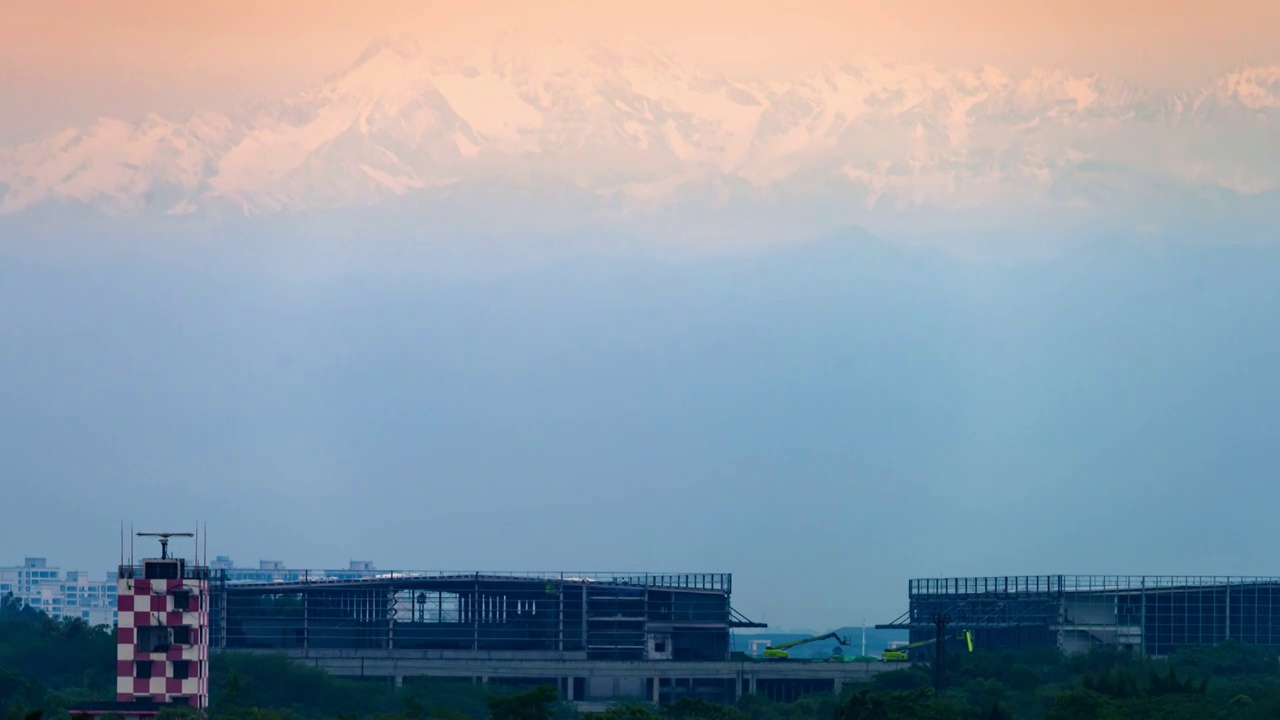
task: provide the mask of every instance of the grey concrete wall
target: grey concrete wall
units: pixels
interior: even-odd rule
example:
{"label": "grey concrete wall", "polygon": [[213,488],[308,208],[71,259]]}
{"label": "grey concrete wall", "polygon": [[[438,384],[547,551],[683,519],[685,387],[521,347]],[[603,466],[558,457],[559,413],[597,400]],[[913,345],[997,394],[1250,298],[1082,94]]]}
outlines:
{"label": "grey concrete wall", "polygon": [[596,661],[555,657],[536,657],[528,653],[506,653],[520,658],[498,657],[501,653],[477,653],[488,657],[458,657],[458,653],[443,653],[439,651],[333,650],[295,650],[282,653],[297,661],[315,666],[337,676],[392,678],[398,682],[415,677],[433,677],[485,682],[503,679],[583,679],[587,697],[579,700],[644,697],[660,684],[668,688],[674,681],[721,680],[726,688],[737,688],[737,692],[752,692],[760,683],[828,681],[837,691],[847,682],[863,681],[877,674],[906,667],[906,663],[878,663],[787,661],[693,662],[667,661]]}

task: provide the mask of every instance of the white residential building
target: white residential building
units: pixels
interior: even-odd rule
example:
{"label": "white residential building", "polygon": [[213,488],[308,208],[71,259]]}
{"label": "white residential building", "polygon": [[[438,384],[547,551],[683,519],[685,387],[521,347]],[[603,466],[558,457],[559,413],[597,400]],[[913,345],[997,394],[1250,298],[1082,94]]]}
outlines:
{"label": "white residential building", "polygon": [[92,625],[114,625],[116,621],[117,572],[104,573],[97,580],[84,571],[63,571],[56,567],[50,567],[45,558],[28,557],[21,566],[0,567],[0,598],[12,594],[16,599],[57,619],[78,618]]}
{"label": "white residential building", "polygon": [[[0,567],[0,598],[12,593],[16,599],[57,619],[79,618],[92,625],[117,625],[117,573],[114,569],[95,578],[85,571],[66,571],[50,566],[45,558],[28,556],[20,566]],[[307,578],[356,578],[372,576],[378,572],[374,563],[367,561],[351,561],[346,569],[310,571],[287,568],[281,561],[262,560],[256,568],[239,568],[228,556],[218,556],[209,564],[215,575],[233,583],[294,582]]]}
{"label": "white residential building", "polygon": [[350,561],[347,569],[318,570],[288,569],[283,562],[275,560],[260,560],[257,568],[237,567],[229,556],[220,555],[208,564],[215,576],[223,576],[227,582],[236,583],[294,582],[309,578],[351,579],[374,576],[378,572],[374,563],[370,561]]}

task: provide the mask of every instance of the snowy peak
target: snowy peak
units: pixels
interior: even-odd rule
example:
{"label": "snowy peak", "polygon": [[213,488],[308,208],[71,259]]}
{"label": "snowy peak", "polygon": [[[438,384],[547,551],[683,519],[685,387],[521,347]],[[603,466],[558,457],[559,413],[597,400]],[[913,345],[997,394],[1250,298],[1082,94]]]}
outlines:
{"label": "snowy peak", "polygon": [[652,45],[609,45],[562,41],[536,44],[504,34],[486,46],[442,47],[412,36],[391,36],[373,44],[341,72],[297,95],[254,103],[229,116],[204,112],[176,122],[151,114],[134,123],[108,119],[0,151],[0,213],[16,213],[46,202],[78,203],[124,214],[260,213],[380,203],[388,198],[495,184],[518,185],[554,179],[589,195],[616,200],[624,210],[727,198],[732,189],[840,198],[850,207],[971,207],[1035,193],[1044,201],[1082,208],[1116,196],[1106,185],[1122,177],[1162,178],[1162,182],[1254,193],[1280,187],[1280,171],[1249,148],[1276,141],[1280,126],[1280,67],[1244,67],[1193,93],[1161,94],[1095,75],[1078,76],[1051,69],[1012,74],[991,66],[957,69],[864,58],[835,62],[794,78],[731,76],[682,61]]}
{"label": "snowy peak", "polygon": [[1280,108],[1280,66],[1268,66],[1266,67],[1245,67],[1223,76],[1214,83],[1210,92],[1219,99],[1236,102],[1251,109],[1267,109]]}
{"label": "snowy peak", "polygon": [[206,178],[221,156],[235,144],[235,129],[227,118],[211,113],[200,113],[181,125],[151,113],[136,125],[105,117],[83,130],[69,129],[11,150],[3,168],[9,177],[0,176],[9,188],[0,201],[0,212],[13,212],[49,199],[58,198],[97,203],[116,211],[142,210],[156,194],[186,197],[199,192]]}

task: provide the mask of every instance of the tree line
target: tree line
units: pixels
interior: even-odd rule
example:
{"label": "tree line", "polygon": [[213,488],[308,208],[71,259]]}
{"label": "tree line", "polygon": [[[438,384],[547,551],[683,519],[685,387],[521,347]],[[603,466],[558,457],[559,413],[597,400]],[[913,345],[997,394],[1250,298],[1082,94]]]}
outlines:
{"label": "tree line", "polygon": [[[422,679],[395,688],[386,682],[333,677],[318,669],[274,655],[225,653],[212,662],[210,720],[741,720],[1067,720],[1280,718],[1280,662],[1274,649],[1229,642],[1220,646],[1183,649],[1168,659],[1153,659],[1119,648],[1102,648],[1089,653],[1066,656],[1053,650],[986,652],[949,656],[944,694],[934,694],[932,670],[918,665],[877,675],[867,683],[847,685],[841,694],[825,693],[804,697],[793,703],[776,703],[756,694],[729,706],[687,697],[660,707],[639,701],[619,704],[600,714],[580,713],[549,687],[519,689]],[[91,627],[79,620],[57,621],[10,598],[0,598],[0,717],[4,720],[60,720],[74,704],[114,698],[116,643],[110,627]],[[175,708],[164,712],[164,720],[178,720],[191,714]]]}

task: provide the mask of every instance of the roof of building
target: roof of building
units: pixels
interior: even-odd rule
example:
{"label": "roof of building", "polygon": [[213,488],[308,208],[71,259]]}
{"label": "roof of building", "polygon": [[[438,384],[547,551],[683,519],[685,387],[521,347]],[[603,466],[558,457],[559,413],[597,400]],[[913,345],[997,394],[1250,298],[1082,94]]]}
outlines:
{"label": "roof of building", "polygon": [[417,572],[389,571],[353,576],[330,577],[307,571],[300,577],[283,578],[269,582],[255,581],[227,581],[226,590],[235,592],[290,591],[318,587],[369,587],[392,586],[408,589],[415,587],[433,588],[482,584],[491,586],[496,584],[523,585],[551,583],[562,585],[592,585],[597,587],[642,590],[647,588],[702,593],[730,594],[731,588],[731,575],[726,573],[655,573],[577,572],[516,573],[512,572],[443,572],[439,571]]}

